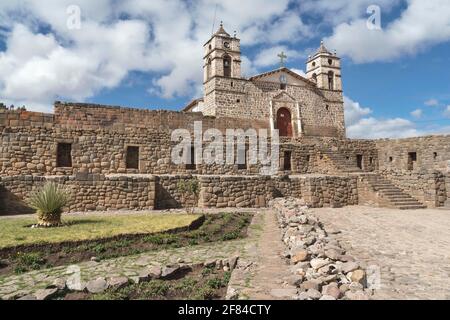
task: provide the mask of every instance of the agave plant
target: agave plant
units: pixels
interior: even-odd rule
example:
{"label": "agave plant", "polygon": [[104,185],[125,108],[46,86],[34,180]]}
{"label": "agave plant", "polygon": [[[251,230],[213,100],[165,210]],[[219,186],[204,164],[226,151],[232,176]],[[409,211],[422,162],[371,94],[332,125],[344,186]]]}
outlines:
{"label": "agave plant", "polygon": [[61,225],[61,216],[63,207],[66,206],[69,200],[69,196],[67,191],[53,182],[48,182],[41,188],[33,192],[30,196],[27,202],[33,209],[37,210],[38,222],[38,226],[52,227]]}

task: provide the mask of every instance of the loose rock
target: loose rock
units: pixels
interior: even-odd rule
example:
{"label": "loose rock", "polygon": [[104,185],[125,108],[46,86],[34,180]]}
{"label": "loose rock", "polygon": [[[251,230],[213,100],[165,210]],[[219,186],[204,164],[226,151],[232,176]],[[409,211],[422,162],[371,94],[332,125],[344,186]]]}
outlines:
{"label": "loose rock", "polygon": [[86,288],[89,292],[94,294],[103,292],[108,288],[108,284],[106,280],[103,278],[97,278],[99,279],[89,281],[86,286]]}

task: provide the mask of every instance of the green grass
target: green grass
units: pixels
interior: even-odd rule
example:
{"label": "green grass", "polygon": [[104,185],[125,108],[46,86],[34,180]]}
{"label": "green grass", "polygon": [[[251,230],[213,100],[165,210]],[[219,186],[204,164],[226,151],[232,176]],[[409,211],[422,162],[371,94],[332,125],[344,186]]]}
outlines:
{"label": "green grass", "polygon": [[[188,226],[200,216],[197,215],[158,215],[130,214],[126,215],[103,215],[72,217],[63,217],[63,222],[68,225],[56,228],[30,228],[29,226],[37,222],[35,218],[6,218],[0,220],[0,248],[12,247],[22,245],[30,245],[102,239],[122,235],[141,234],[163,232],[171,229]],[[97,249],[101,253],[103,249],[100,245]]]}

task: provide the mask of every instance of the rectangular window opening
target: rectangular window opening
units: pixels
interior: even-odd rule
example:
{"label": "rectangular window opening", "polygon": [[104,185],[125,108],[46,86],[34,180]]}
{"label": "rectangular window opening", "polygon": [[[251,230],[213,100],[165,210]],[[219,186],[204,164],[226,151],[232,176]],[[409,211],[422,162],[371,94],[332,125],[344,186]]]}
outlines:
{"label": "rectangular window opening", "polygon": [[72,148],[72,144],[68,143],[58,143],[57,148],[57,167],[68,167],[66,168],[72,167],[72,153],[71,155]]}
{"label": "rectangular window opening", "polygon": [[186,169],[187,170],[194,170],[196,169],[195,152],[195,147],[193,146],[191,146],[187,156]]}
{"label": "rectangular window opening", "polygon": [[417,153],[415,152],[409,152],[408,155],[408,170],[412,171],[413,170],[414,170],[416,165],[417,159]]}
{"label": "rectangular window opening", "polygon": [[357,155],[357,167],[362,170],[363,168],[363,155]]}
{"label": "rectangular window opening", "polygon": [[244,148],[238,148],[237,153],[238,170],[247,170],[248,168],[248,151],[247,146]]}
{"label": "rectangular window opening", "polygon": [[126,168],[129,169],[139,169],[139,147],[137,146],[128,146],[126,152]]}
{"label": "rectangular window opening", "polygon": [[283,169],[285,171],[291,171],[292,169],[292,152],[290,151],[286,151],[284,152]]}

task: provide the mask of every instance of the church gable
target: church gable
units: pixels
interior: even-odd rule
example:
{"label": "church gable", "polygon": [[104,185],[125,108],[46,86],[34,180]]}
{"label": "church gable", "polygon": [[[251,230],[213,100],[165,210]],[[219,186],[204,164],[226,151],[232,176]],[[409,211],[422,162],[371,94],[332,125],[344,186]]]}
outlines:
{"label": "church gable", "polygon": [[309,85],[313,85],[310,81],[298,74],[286,68],[283,68],[264,73],[250,78],[250,81],[259,81],[279,83],[286,80],[286,84],[291,85],[296,85],[300,86]]}

